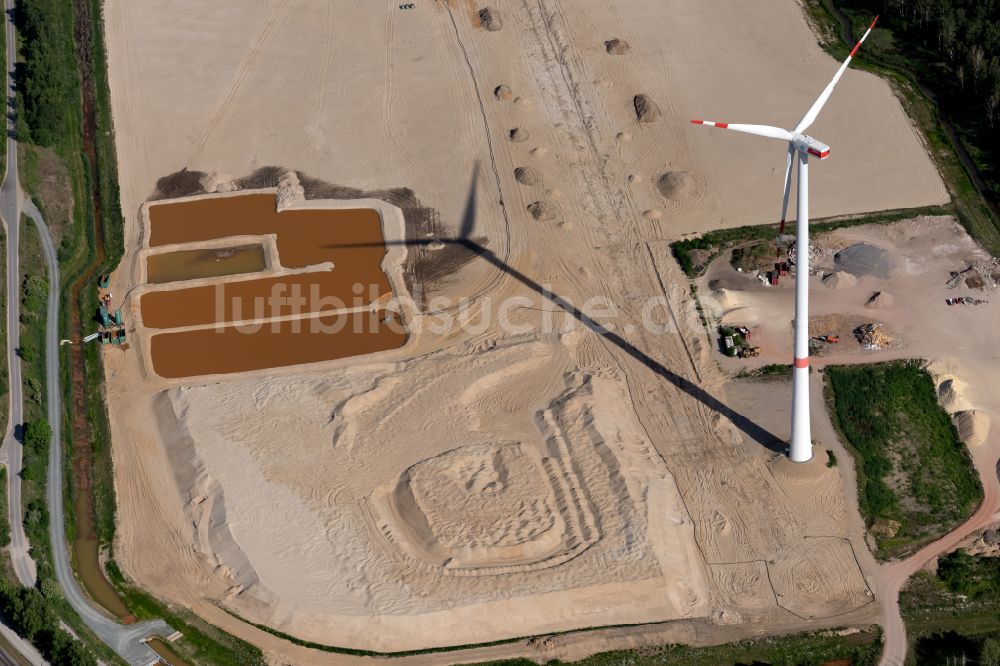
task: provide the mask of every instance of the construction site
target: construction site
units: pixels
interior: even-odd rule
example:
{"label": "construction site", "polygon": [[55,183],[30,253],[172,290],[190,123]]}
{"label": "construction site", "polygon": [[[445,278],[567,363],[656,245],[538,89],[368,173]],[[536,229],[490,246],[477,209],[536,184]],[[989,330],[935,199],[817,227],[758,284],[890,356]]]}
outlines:
{"label": "construction site", "polygon": [[[431,664],[507,657],[576,658],[604,649],[674,641],[699,645],[807,629],[868,626],[881,618],[879,576],[858,511],[853,468],[827,465],[827,450],[849,459],[826,414],[821,378],[812,381],[812,460],[790,462],[790,391],[732,382],[738,374],[792,361],[793,291],[803,276],[814,294],[810,322],[814,377],[826,363],[916,357],[930,361],[937,377],[974,386],[960,400],[979,411],[977,464],[999,443],[988,428],[1000,387],[979,359],[1000,319],[991,260],[950,217],[844,228],[812,239],[809,275],[799,276],[790,247],[726,248],[691,282],[673,257],[670,243],[715,229],[776,221],[783,153],[761,161],[755,137],[712,137],[687,121],[718,110],[752,120],[777,69],[787,77],[766,103],[770,111],[806,107],[839,64],[821,49],[800,3],[680,2],[513,2],[484,7],[467,0],[351,5],[276,0],[242,3],[107,0],[105,18],[126,247],[123,263],[99,285],[103,302],[94,327],[103,344],[118,509],[114,558],[134,584],[261,648],[273,663],[328,664],[362,659],[306,645],[387,653],[476,644],[600,627],[608,629],[421,657]],[[848,68],[814,131],[837,141],[835,157],[815,166],[814,218],[943,204],[949,197],[920,137],[884,79]]]}

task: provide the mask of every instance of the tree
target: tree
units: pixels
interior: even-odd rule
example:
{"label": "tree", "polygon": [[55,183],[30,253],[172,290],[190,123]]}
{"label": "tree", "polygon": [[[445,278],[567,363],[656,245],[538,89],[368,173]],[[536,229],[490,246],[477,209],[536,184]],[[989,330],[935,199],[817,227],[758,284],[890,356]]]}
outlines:
{"label": "tree", "polygon": [[955,39],[957,34],[957,23],[954,16],[951,11],[947,11],[942,17],[941,23],[939,27],[939,45],[945,51],[948,56],[949,60],[954,60],[954,54]]}
{"label": "tree", "polygon": [[984,51],[980,46],[974,45],[969,52],[969,62],[972,68],[974,88],[978,91],[978,83],[986,71],[986,63]]}
{"label": "tree", "polygon": [[35,588],[23,588],[12,605],[10,618],[18,632],[30,641],[34,640],[38,634],[53,622],[50,613],[42,596]]}
{"label": "tree", "polygon": [[30,447],[39,453],[47,451],[52,437],[52,431],[50,426],[45,419],[38,419],[25,424],[23,434],[23,439],[24,445]]}
{"label": "tree", "polygon": [[998,106],[1000,103],[1000,83],[995,83],[992,92],[987,96],[985,104],[990,127],[994,129],[994,123],[996,118]]}
{"label": "tree", "polygon": [[57,628],[52,638],[48,659],[51,663],[70,666],[92,666],[97,663],[93,656],[78,642],[71,637],[67,632]]}
{"label": "tree", "polygon": [[980,666],[1000,666],[1000,639],[990,636],[985,639],[981,648],[979,662]]}

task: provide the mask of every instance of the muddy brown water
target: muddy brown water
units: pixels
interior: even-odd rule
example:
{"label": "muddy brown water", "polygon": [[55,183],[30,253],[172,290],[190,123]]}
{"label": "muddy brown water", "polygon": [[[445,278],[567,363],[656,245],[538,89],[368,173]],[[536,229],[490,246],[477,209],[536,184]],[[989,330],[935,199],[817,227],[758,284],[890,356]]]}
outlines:
{"label": "muddy brown water", "polygon": [[184,661],[179,657],[161,640],[156,637],[147,641],[147,645],[160,657],[161,661],[171,666],[189,666],[188,662]]}
{"label": "muddy brown water", "polygon": [[317,362],[400,348],[408,337],[398,315],[379,311],[323,315],[316,318],[267,323],[253,329],[243,329],[233,326],[182,332],[154,334],[151,338],[151,353],[154,372],[165,378],[177,378],[211,374],[223,374]]}
{"label": "muddy brown water", "polygon": [[263,271],[266,267],[263,245],[254,244],[235,247],[198,250],[187,250],[151,255],[147,257],[147,281],[156,284],[194,279],[215,277]]}
{"label": "muddy brown water", "polygon": [[[127,624],[134,622],[134,618],[107,579],[103,576],[99,556],[99,544],[97,538],[78,537],[73,542],[73,550],[76,561],[78,576],[88,594],[99,604]],[[78,502],[76,507],[77,517],[77,529],[85,534],[92,533],[93,529],[91,525],[90,508],[89,504],[83,505]]]}
{"label": "muddy brown water", "polygon": [[[275,234],[280,265],[290,268],[300,268],[332,262],[334,269],[314,273],[236,282],[225,285],[221,294],[216,285],[151,292],[142,295],[141,304],[144,325],[153,328],[169,328],[254,318],[255,311],[265,307],[264,316],[277,316],[368,304],[380,296],[391,292],[391,286],[380,265],[386,251],[379,214],[373,209],[297,210],[277,212],[275,196],[268,193],[154,205],[150,207],[150,246],[198,242],[240,235]],[[272,296],[293,296],[297,295],[306,301],[274,300]]]}

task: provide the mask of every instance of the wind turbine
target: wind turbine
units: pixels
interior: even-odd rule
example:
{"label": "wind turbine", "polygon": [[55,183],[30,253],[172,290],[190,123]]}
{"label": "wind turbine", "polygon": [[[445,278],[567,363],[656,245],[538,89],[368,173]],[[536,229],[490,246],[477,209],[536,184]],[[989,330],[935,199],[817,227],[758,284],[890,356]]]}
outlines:
{"label": "wind turbine", "polygon": [[793,462],[808,462],[812,457],[812,449],[809,405],[808,292],[809,265],[808,244],[808,161],[811,156],[822,160],[829,156],[830,147],[803,133],[815,120],[854,56],[875,25],[877,17],[855,46],[829,83],[792,131],[765,125],[735,124],[697,120],[691,120],[694,124],[711,126],[787,141],[788,145],[781,220],[779,233],[783,234],[788,203],[794,154],[798,152],[798,174],[796,240],[796,272],[792,429],[789,457]]}

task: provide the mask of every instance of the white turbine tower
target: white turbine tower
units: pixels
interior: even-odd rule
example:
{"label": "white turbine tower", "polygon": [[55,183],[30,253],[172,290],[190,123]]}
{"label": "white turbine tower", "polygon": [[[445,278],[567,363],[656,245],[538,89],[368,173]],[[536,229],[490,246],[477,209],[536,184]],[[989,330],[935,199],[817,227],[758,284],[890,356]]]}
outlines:
{"label": "white turbine tower", "polygon": [[808,247],[808,161],[810,156],[822,159],[828,158],[830,150],[828,146],[803,133],[813,123],[855,54],[875,25],[876,17],[829,83],[793,130],[763,125],[733,124],[700,120],[690,121],[695,124],[706,125],[787,141],[788,149],[784,186],[780,233],[784,231],[791,180],[793,155],[798,152],[798,173],[796,247],[796,272],[793,390],[792,435],[789,452],[790,459],[795,462],[808,462],[812,455],[809,403],[808,294],[809,262]]}

